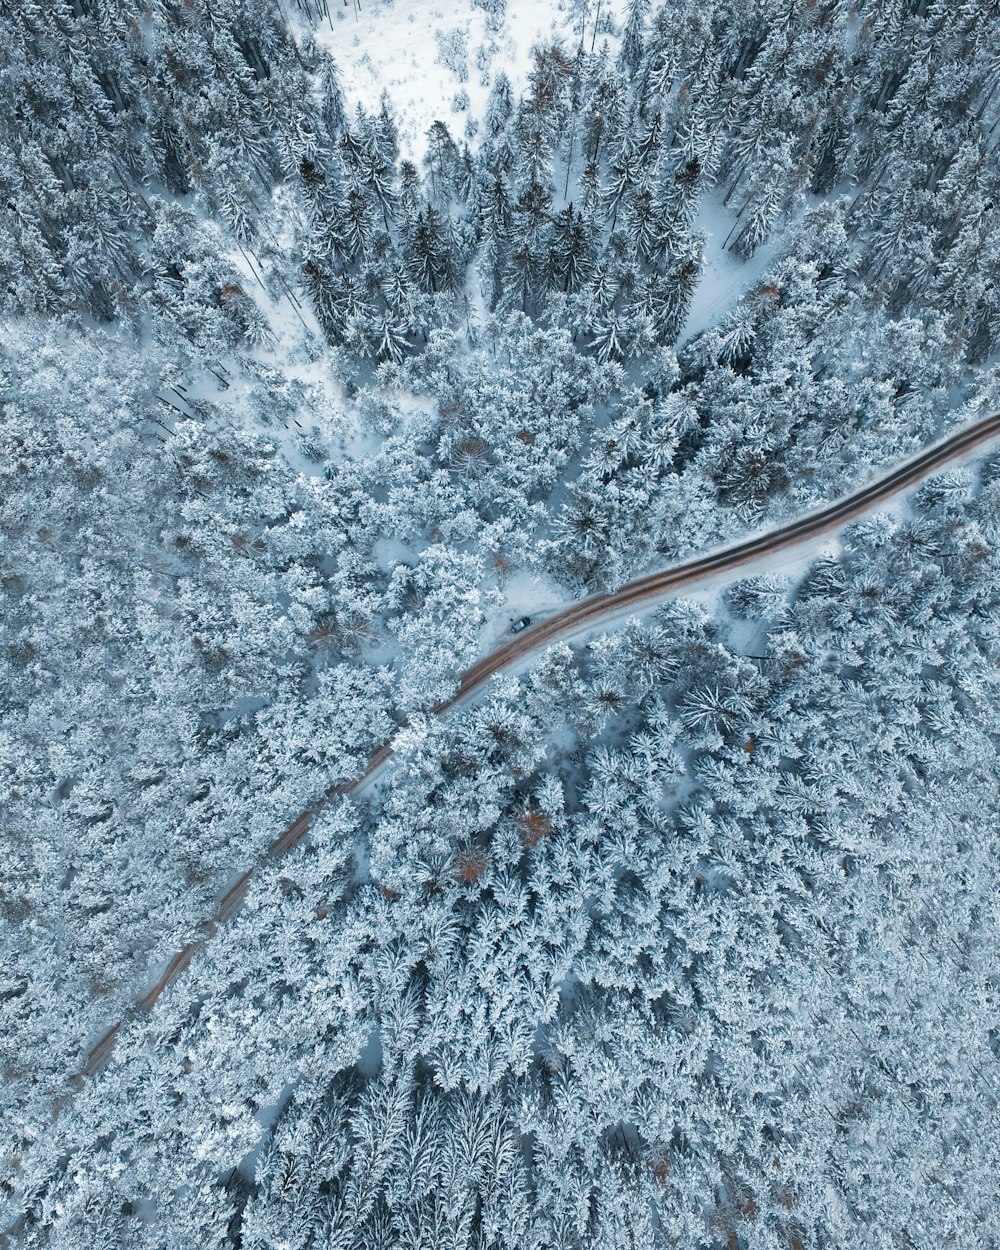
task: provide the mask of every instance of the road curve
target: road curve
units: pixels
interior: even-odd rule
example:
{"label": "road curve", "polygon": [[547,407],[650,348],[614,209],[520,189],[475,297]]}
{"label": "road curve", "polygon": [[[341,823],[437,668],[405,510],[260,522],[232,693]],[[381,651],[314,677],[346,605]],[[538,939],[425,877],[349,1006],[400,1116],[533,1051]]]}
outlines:
{"label": "road curve", "polygon": [[[498,673],[512,667],[551,642],[599,627],[604,621],[629,608],[642,606],[713,577],[752,565],[757,560],[837,530],[900,491],[917,484],[941,466],[958,461],[1000,436],[1000,413],[965,427],[915,456],[886,475],[852,493],[797,520],[628,583],[610,594],[596,594],[568,607],[504,643],[464,673],[454,696],[433,709],[435,714],[444,714],[473,697]],[[190,941],[176,954],[122,1020],[110,1027],[89,1049],[73,1082],[97,1072],[109,1060],[124,1022],[150,1010],[167,987],[180,976],[207,939],[239,909],[259,866],[244,871],[220,899],[213,917],[202,925],[203,936]],[[393,755],[391,743],[384,743],[372,754],[363,770],[353,781],[328,788],[325,799],[358,792],[376,780]],[[269,846],[264,860],[276,859],[296,847],[307,834],[317,809],[300,814]]]}

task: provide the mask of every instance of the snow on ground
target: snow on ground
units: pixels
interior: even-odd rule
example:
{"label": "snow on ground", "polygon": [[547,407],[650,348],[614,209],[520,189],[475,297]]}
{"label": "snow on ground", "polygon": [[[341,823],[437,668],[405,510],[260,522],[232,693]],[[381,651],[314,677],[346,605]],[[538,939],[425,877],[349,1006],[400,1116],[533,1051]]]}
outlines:
{"label": "snow on ground", "polygon": [[[359,102],[369,111],[378,109],[383,93],[387,96],[399,129],[401,154],[419,162],[426,152],[428,129],[436,119],[445,122],[457,143],[463,141],[467,118],[481,118],[491,86],[499,70],[507,74],[516,96],[526,83],[532,45],[555,35],[571,41],[566,0],[509,0],[497,30],[489,30],[488,14],[467,0],[439,6],[431,0],[362,0],[361,6],[331,6],[332,22],[316,27],[315,36],[333,54],[350,107]],[[458,30],[467,50],[467,81],[439,61],[438,31],[444,36]],[[455,107],[455,96],[463,90],[469,98],[468,110]],[[606,7],[618,16],[621,1]]]}
{"label": "snow on ground", "polygon": [[392,537],[381,537],[372,546],[372,558],[386,575],[390,575],[398,564],[414,565],[416,560],[416,553],[411,545]]}
{"label": "snow on ground", "polygon": [[[251,252],[240,248],[227,254],[227,260],[242,277],[244,289],[260,311],[270,331],[270,341],[249,354],[301,388],[302,401],[294,415],[288,414],[264,425],[252,416],[245,402],[237,405],[245,414],[249,425],[271,438],[292,470],[304,477],[321,477],[329,464],[349,459],[363,459],[374,454],[383,440],[362,424],[355,406],[346,400],[343,384],[336,371],[334,355],[307,300],[287,286],[277,298],[272,297],[261,261]],[[232,368],[230,389],[226,397],[231,403],[246,395],[250,386],[243,370]]]}
{"label": "snow on ground", "polygon": [[438,411],[438,400],[434,397],[396,387],[382,397],[386,405],[386,423],[379,431],[386,435],[405,436],[415,443],[435,438],[440,419]]}
{"label": "snow on ground", "polygon": [[734,307],[743,293],[760,282],[781,250],[790,228],[789,223],[779,223],[766,241],[745,262],[725,248],[734,225],[735,215],[730,209],[724,208],[714,195],[707,195],[702,198],[696,226],[706,234],[707,240],[703,253],[703,268],[686,320],[679,336],[680,343],[717,324],[724,314]]}
{"label": "snow on ground", "polygon": [[480,655],[487,655],[508,639],[513,622],[527,615],[535,623],[570,605],[572,601],[556,584],[541,576],[524,571],[510,573],[500,589],[504,600],[489,616],[480,633]]}
{"label": "snow on ground", "polygon": [[[838,537],[827,534],[816,536],[792,547],[757,557],[745,567],[721,572],[695,586],[685,587],[678,591],[676,597],[696,602],[719,619],[730,619],[728,612],[721,600],[723,593],[736,582],[767,575],[776,575],[787,578],[794,585],[801,580],[812,563],[822,555],[838,556],[842,550]],[[655,611],[656,603],[648,610]]]}

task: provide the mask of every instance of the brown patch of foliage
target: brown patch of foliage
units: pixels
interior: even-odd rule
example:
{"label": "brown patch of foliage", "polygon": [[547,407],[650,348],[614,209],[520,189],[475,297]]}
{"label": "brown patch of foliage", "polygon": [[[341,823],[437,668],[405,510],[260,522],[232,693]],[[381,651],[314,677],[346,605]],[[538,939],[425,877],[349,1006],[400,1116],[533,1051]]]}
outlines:
{"label": "brown patch of foliage", "polygon": [[536,846],[542,839],[553,832],[553,826],[549,817],[541,811],[529,809],[525,809],[521,814],[518,821],[520,827],[522,844],[528,848]]}
{"label": "brown patch of foliage", "polygon": [[464,885],[472,885],[479,881],[486,868],[486,857],[481,851],[475,848],[466,848],[458,855],[456,875],[459,882]]}

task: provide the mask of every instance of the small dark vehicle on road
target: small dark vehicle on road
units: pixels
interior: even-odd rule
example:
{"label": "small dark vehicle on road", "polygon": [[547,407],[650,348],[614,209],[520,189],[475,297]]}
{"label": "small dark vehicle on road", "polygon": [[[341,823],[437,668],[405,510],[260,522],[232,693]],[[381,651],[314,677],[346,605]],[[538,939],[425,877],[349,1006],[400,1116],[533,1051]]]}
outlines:
{"label": "small dark vehicle on road", "polygon": [[531,618],[527,616],[523,616],[512,623],[510,628],[510,632],[516,634],[521,632],[531,624]]}

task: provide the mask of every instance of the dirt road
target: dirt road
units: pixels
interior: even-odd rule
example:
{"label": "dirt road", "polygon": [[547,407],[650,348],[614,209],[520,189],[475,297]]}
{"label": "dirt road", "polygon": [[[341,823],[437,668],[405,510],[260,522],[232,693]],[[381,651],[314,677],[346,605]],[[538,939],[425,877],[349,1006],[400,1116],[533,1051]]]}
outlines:
{"label": "dirt road", "polygon": [[[557,613],[503,644],[463,674],[456,695],[433,710],[442,715],[480,692],[494,675],[519,664],[549,643],[597,629],[625,610],[646,606],[677,591],[729,572],[748,572],[755,562],[837,530],[849,521],[874,509],[880,503],[927,478],[937,468],[958,461],[1000,435],[1000,413],[965,428],[918,454],[894,470],[848,496],[792,522],[628,583],[613,593],[594,595]],[[203,943],[238,910],[258,869],[254,866],[244,872],[220,899],[214,916],[203,924],[203,936],[189,942],[168,963],[124,1019],[111,1026],[87,1052],[78,1077],[91,1076],[107,1062],[124,1021],[150,1010],[167,987],[182,974]],[[360,791],[376,780],[392,757],[393,749],[387,742],[376,750],[354,782],[327,790],[327,798]],[[267,859],[272,860],[294,849],[308,833],[315,811],[299,815],[268,848]]]}
{"label": "dirt road", "polygon": [[551,642],[598,627],[607,619],[631,607],[635,608],[731,570],[742,570],[755,561],[837,530],[851,520],[873,510],[880,503],[927,478],[934,470],[961,458],[1000,435],[1000,413],[964,429],[854,493],[797,520],[691,560],[629,582],[611,594],[594,594],[513,637],[464,673],[456,696],[433,710],[442,714],[466,700],[496,673],[514,666],[518,661]]}

